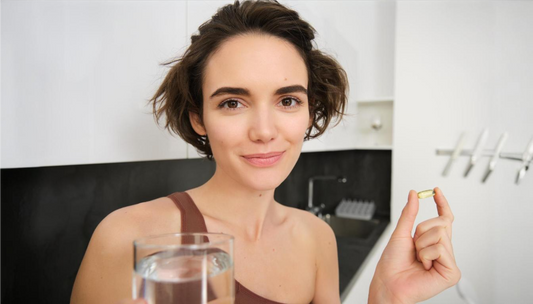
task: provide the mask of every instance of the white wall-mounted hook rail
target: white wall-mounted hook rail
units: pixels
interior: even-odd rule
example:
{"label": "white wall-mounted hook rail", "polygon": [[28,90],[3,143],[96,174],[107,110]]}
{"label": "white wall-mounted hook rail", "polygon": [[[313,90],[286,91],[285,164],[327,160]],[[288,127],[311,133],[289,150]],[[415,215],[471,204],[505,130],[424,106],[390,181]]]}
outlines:
{"label": "white wall-mounted hook rail", "polygon": [[517,153],[501,152],[504,146],[508,137],[508,133],[506,132],[501,135],[494,150],[483,148],[488,137],[488,130],[484,129],[478,139],[474,148],[475,149],[462,149],[465,141],[465,132],[462,133],[456,145],[455,149],[437,149],[435,154],[439,155],[450,156],[450,158],[446,165],[442,174],[443,176],[447,176],[454,161],[460,156],[469,156],[470,158],[468,165],[463,176],[467,177],[474,165],[478,162],[480,157],[491,157],[487,168],[481,181],[485,183],[493,171],[499,158],[516,161],[520,161],[522,164],[519,169],[516,176],[515,183],[519,184],[524,177],[533,161],[533,137],[529,142],[524,152],[522,153]]}

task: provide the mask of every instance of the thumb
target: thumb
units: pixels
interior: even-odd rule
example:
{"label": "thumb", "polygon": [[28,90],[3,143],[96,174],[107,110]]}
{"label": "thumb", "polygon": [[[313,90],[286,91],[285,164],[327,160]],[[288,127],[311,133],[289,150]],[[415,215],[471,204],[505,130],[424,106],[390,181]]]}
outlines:
{"label": "thumb", "polygon": [[395,237],[411,237],[411,233],[418,213],[419,207],[419,200],[416,191],[410,190],[408,197],[408,201],[401,214],[397,225],[395,230],[392,236]]}

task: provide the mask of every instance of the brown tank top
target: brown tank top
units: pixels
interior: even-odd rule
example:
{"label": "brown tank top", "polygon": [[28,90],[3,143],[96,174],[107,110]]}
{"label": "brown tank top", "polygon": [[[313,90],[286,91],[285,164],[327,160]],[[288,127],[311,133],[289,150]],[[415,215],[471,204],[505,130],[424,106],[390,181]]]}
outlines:
{"label": "brown tank top", "polygon": [[[181,232],[207,232],[205,221],[202,215],[190,196],[185,192],[177,192],[167,196],[174,202],[181,213]],[[258,295],[246,288],[237,281],[235,279],[235,304],[282,304],[282,303],[269,300]]]}

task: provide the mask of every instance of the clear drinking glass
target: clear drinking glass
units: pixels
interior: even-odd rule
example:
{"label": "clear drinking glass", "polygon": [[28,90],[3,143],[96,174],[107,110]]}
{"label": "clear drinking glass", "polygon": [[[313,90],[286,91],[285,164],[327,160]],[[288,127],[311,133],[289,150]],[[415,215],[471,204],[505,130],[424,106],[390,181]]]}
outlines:
{"label": "clear drinking glass", "polygon": [[133,286],[133,299],[143,298],[150,304],[223,304],[234,304],[234,292],[235,294],[233,259],[233,236],[219,233],[176,233],[142,238],[134,241],[134,263]]}

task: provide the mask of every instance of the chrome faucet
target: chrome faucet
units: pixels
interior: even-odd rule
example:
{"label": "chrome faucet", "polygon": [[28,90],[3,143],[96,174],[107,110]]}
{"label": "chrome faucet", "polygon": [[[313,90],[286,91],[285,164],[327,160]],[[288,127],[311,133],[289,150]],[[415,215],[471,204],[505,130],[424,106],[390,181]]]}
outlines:
{"label": "chrome faucet", "polygon": [[309,178],[308,191],[308,204],[306,208],[306,210],[312,213],[320,218],[324,218],[322,213],[325,208],[325,207],[324,203],[319,206],[314,206],[313,203],[313,185],[315,180],[337,180],[337,182],[342,183],[346,183],[347,181],[346,177],[340,176],[317,176]]}

